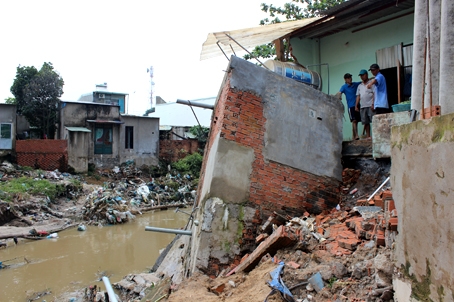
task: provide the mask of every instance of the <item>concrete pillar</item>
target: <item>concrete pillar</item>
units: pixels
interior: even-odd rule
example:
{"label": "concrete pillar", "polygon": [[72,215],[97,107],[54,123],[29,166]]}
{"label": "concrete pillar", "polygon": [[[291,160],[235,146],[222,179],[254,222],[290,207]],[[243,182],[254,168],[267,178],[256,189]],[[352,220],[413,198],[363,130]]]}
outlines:
{"label": "concrete pillar", "polygon": [[422,95],[423,89],[425,85],[423,78],[424,54],[424,40],[426,37],[427,24],[426,5],[426,0],[415,0],[414,27],[413,61],[412,82],[411,109],[415,109],[420,113],[422,105]]}
{"label": "concrete pillar", "polygon": [[430,50],[430,67],[429,64],[429,55],[428,53],[427,70],[427,75],[432,78],[427,78],[427,88],[426,97],[427,103],[425,107],[429,107],[430,103],[430,87],[431,85],[432,97],[432,105],[439,105],[439,79],[440,57],[440,27],[441,5],[441,0],[430,0],[429,12],[430,44],[428,50]]}
{"label": "concrete pillar", "polygon": [[442,114],[453,113],[454,111],[454,46],[454,1],[450,0],[441,0],[441,17],[440,40],[440,71],[439,96]]}

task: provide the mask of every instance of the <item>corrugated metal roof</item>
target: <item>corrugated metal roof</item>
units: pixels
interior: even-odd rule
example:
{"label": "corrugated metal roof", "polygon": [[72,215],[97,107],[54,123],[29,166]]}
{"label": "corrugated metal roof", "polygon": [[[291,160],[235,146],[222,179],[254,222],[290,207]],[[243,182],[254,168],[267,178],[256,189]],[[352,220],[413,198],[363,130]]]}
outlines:
{"label": "corrugated metal roof", "polygon": [[73,132],[91,132],[91,130],[84,127],[65,127],[68,131]]}
{"label": "corrugated metal roof", "polygon": [[[232,47],[235,52],[240,52],[244,50],[235,42],[237,42],[246,49],[250,49],[260,45],[268,43],[285,36],[297,29],[307,25],[319,19],[321,19],[318,17],[306,19],[279,23],[250,28],[228,31],[209,33],[206,40],[203,44],[200,59],[203,60],[223,55],[223,53],[218,46],[220,46],[227,56],[233,54]],[[234,42],[231,38],[235,40]]]}
{"label": "corrugated metal roof", "polygon": [[[320,38],[346,30],[361,26],[362,25],[368,26],[375,21],[378,23],[386,21],[385,17],[391,19],[413,13],[415,4],[415,0],[349,0],[324,12],[325,16],[319,20],[311,23],[303,27],[292,32],[290,37],[307,38]],[[359,28],[354,29],[358,30]]]}

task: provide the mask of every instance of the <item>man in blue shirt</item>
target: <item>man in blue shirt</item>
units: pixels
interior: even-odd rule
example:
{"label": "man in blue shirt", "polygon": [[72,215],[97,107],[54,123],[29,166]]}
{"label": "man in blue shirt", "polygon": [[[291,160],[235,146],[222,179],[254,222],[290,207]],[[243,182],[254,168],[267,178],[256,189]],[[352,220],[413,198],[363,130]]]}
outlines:
{"label": "man in blue shirt", "polygon": [[375,114],[381,114],[389,112],[389,108],[387,96],[387,90],[386,81],[384,77],[380,72],[380,67],[376,64],[371,64],[369,71],[376,77],[372,80],[371,80],[367,86],[369,89],[375,85],[376,89],[375,99],[373,104],[371,108],[375,111]]}
{"label": "man in blue shirt", "polygon": [[345,84],[340,88],[339,93],[340,94],[344,93],[346,97],[348,108],[349,117],[352,124],[353,139],[358,140],[359,138],[357,129],[357,125],[360,120],[361,122],[361,117],[359,112],[355,110],[356,104],[356,98],[357,88],[360,82],[352,82],[352,76],[349,72],[344,75]]}

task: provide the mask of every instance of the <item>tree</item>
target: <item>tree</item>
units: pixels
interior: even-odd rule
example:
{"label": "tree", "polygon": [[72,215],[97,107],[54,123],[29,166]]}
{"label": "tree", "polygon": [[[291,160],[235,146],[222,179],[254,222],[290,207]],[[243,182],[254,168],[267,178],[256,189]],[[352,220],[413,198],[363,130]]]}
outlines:
{"label": "tree", "polygon": [[18,65],[16,73],[16,77],[10,89],[11,93],[15,96],[17,108],[17,113],[20,114],[22,113],[22,109],[25,104],[24,95],[24,89],[38,72],[38,70],[33,66],[22,66]]}
{"label": "tree", "polygon": [[[261,5],[261,10],[270,15],[273,19],[266,18],[260,21],[260,25],[264,25],[304,19],[306,18],[310,18],[322,15],[323,11],[349,0],[290,0],[293,2],[284,4],[284,7],[276,7],[263,3]],[[252,56],[249,54],[244,55],[244,59],[249,60],[253,58],[273,58],[276,54],[274,43],[269,43],[263,45],[257,46],[251,52]],[[291,61],[289,50],[289,45],[288,41],[284,41],[285,57],[286,60]],[[279,16],[285,17],[285,21],[280,21]]]}
{"label": "tree", "polygon": [[5,100],[5,104],[16,104],[16,99],[11,97],[8,97],[3,100]]}
{"label": "tree", "polygon": [[35,67],[23,67],[19,66],[17,69],[16,78],[10,90],[16,98],[17,112],[25,117],[31,126],[35,127],[41,131],[43,135],[49,138],[53,138],[55,133],[56,127],[59,97],[63,94],[63,88],[64,82],[60,75],[55,71],[51,63],[45,62],[38,72]]}

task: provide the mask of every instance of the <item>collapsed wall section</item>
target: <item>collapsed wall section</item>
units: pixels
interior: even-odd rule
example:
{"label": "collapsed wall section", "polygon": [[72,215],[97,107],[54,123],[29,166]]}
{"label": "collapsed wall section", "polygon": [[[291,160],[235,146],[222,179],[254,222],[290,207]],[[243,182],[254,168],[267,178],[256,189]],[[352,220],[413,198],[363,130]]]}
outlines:
{"label": "collapsed wall section", "polygon": [[305,211],[316,213],[335,207],[339,201],[339,186],[342,176],[341,158],[343,106],[338,100],[306,85],[277,74],[236,57],[232,57],[213,114],[198,191],[199,220],[203,223],[193,231],[192,258],[192,271],[202,268],[206,270],[210,263],[225,264],[234,257],[246,252],[244,247],[253,245],[258,225],[274,212],[300,217]]}
{"label": "collapsed wall section", "polygon": [[[207,145],[199,191],[200,200],[206,199],[207,195],[218,197],[229,202],[243,202],[248,201],[261,207],[269,213],[277,210],[300,211],[304,208],[315,213],[336,205],[338,201],[338,186],[341,179],[342,117],[343,107],[339,101],[306,85],[284,77],[233,56],[229,70],[214,110],[210,135]],[[243,190],[241,195],[235,189]]]}

